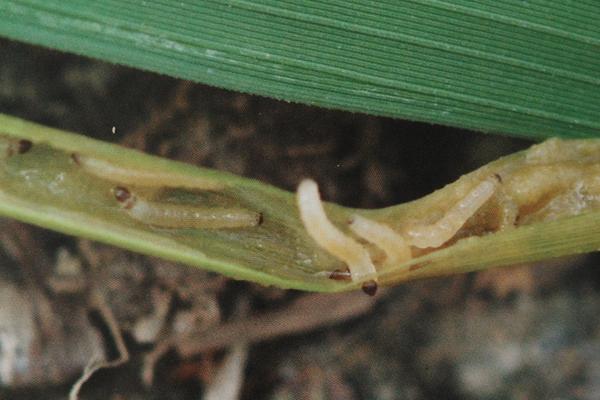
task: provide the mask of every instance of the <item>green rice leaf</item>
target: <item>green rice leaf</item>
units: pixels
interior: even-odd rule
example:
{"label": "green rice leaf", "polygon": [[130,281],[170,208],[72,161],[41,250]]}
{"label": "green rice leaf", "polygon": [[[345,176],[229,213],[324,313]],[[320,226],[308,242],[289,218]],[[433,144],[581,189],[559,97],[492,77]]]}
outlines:
{"label": "green rice leaf", "polygon": [[0,2],[0,34],[7,37],[225,88],[328,107],[537,138],[554,136],[571,137],[599,137],[600,133],[600,8],[596,1],[492,0],[410,0],[367,2],[356,0],[299,1],[261,0],[198,1],[132,0],[8,0]]}

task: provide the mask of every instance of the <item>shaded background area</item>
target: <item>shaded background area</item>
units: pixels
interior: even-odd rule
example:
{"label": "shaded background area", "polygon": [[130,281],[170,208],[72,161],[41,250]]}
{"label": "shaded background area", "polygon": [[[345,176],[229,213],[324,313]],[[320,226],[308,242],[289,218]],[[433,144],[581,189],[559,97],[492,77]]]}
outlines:
{"label": "shaded background area", "polygon": [[[315,108],[231,92],[0,39],[0,112],[140,149],[150,153],[258,179],[292,191],[303,176],[318,180],[324,198],[347,206],[375,208],[415,199],[498,157],[528,147],[527,141],[436,126]],[[243,399],[410,399],[593,398],[600,389],[600,293],[597,254],[540,264],[405,284],[382,293],[376,306],[335,326],[251,343],[242,384]],[[152,385],[143,382],[142,371],[148,367],[148,355],[174,334],[191,337],[216,329],[236,317],[236,303],[248,303],[247,317],[286,310],[302,293],[231,281],[214,274],[40,229],[0,218],[0,398],[63,398],[96,350],[113,357],[117,349],[99,309],[89,301],[91,289],[102,293],[131,353],[131,360],[121,367],[101,371],[83,386],[82,399],[197,399],[213,381],[225,352],[213,350],[183,357],[172,348],[157,358]]]}

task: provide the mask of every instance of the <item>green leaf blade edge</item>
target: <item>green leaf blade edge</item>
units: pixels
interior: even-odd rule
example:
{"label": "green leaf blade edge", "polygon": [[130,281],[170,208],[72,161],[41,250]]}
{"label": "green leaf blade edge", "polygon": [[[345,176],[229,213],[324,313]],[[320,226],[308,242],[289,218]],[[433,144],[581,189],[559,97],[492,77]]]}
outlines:
{"label": "green leaf blade edge", "polygon": [[537,138],[554,136],[571,137],[599,137],[600,131],[600,35],[596,26],[600,16],[600,8],[578,3],[569,7],[558,3],[534,2],[526,10],[518,0],[445,2],[431,0],[384,2],[369,7],[360,1],[231,1],[169,2],[153,0],[147,2],[30,0],[2,2],[0,10],[6,17],[0,28],[0,34],[12,38],[230,89],[322,106]]}

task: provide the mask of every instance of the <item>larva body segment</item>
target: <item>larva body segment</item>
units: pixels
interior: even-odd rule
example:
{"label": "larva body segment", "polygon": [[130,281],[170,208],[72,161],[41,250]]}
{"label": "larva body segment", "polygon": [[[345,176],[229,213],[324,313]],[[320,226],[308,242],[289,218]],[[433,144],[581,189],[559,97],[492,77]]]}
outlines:
{"label": "larva body segment", "polygon": [[209,229],[242,228],[254,227],[262,223],[262,214],[241,208],[202,207],[149,201],[132,194],[127,188],[117,187],[112,190],[117,201],[122,204],[123,208],[131,218],[156,227],[169,228],[194,228]]}
{"label": "larva body segment", "polygon": [[71,157],[76,164],[82,167],[83,170],[97,177],[119,184],[141,186],[149,188],[178,188],[194,190],[219,191],[225,188],[224,184],[211,179],[198,177],[193,177],[165,172],[138,169],[117,165],[109,161],[98,158],[86,156],[77,153],[73,153]]}
{"label": "larva body segment", "polygon": [[499,230],[515,228],[519,213],[519,206],[502,190],[498,190],[496,196],[497,200],[501,218],[499,224]]}
{"label": "larva body segment", "polygon": [[367,277],[376,275],[376,271],[368,252],[361,244],[343,233],[330,222],[325,213],[320,197],[317,185],[314,181],[306,179],[301,182],[297,191],[297,202],[299,209],[301,219],[310,236],[314,239],[319,246],[343,261],[347,264],[353,281],[359,281],[363,280]]}
{"label": "larva body segment", "polygon": [[[413,226],[402,234],[383,224],[355,214],[351,217],[350,228],[356,235],[375,245],[385,253],[386,258],[384,264],[390,267],[398,266],[412,259],[411,245],[418,248],[439,247],[451,239],[464,225],[496,192],[501,180],[500,176],[496,174],[482,181],[473,188],[434,224]],[[372,295],[378,290],[376,279],[369,280],[365,277],[376,277],[376,270],[367,248],[339,230],[328,220],[321,201],[316,183],[311,180],[303,180],[298,188],[297,199],[301,219],[310,236],[316,241],[318,245],[347,264],[353,281],[362,281],[365,293]],[[337,269],[330,274],[331,279],[343,279],[343,274]],[[513,210],[506,210],[506,223],[515,218]]]}
{"label": "larva body segment", "polygon": [[462,200],[457,203],[439,220],[435,223],[430,225],[415,226],[408,230],[407,233],[411,245],[420,248],[435,248],[441,246],[452,238],[471,216],[475,214],[479,208],[489,200],[496,191],[499,180],[497,176],[493,176],[483,181],[473,188]]}
{"label": "larva body segment", "polygon": [[410,246],[401,234],[396,232],[388,226],[363,217],[359,215],[353,215],[352,220],[349,226],[354,233],[366,240],[374,244],[386,253],[386,264],[391,265],[397,265],[407,261],[412,258]]}
{"label": "larva body segment", "polygon": [[239,208],[206,208],[164,204],[139,200],[127,211],[130,216],[135,219],[157,227],[174,228],[196,228],[211,229],[234,228],[245,228],[257,226],[260,221],[260,214]]}

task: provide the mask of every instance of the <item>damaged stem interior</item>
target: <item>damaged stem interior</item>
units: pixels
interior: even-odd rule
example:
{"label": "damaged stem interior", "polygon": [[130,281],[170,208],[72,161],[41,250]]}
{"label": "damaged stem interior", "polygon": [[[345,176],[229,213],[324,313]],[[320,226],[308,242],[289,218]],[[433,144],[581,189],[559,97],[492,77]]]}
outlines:
{"label": "damaged stem interior", "polygon": [[231,277],[282,287],[316,291],[339,291],[360,288],[373,295],[378,286],[413,279],[444,275],[592,251],[600,247],[600,139],[564,140],[552,139],[484,166],[424,198],[404,204],[376,210],[351,209],[322,201],[317,183],[309,179],[300,181],[296,195],[260,182],[152,156],[114,145],[5,116],[0,116],[0,214],[66,233],[94,239],[132,250],[211,270]]}

